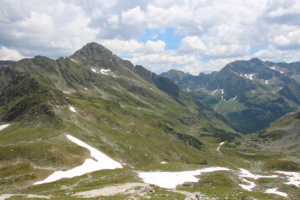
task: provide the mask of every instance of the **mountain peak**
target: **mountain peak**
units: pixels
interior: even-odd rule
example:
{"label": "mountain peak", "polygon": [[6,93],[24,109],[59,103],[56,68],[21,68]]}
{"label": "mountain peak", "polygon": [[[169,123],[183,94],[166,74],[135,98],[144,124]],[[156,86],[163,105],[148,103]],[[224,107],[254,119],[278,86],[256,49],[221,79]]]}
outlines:
{"label": "mountain peak", "polygon": [[167,72],[165,72],[159,75],[162,77],[167,77],[174,81],[178,81],[183,79],[187,76],[190,75],[186,73],[179,70],[172,69]]}
{"label": "mountain peak", "polygon": [[257,58],[253,58],[249,61],[256,62],[263,62],[259,59]]}
{"label": "mountain peak", "polygon": [[265,65],[264,61],[261,60],[257,58],[252,58],[250,61],[250,62],[255,64],[259,66],[261,66]]}
{"label": "mountain peak", "polygon": [[[127,73],[128,76],[132,76],[134,73],[134,68],[133,64],[129,61],[124,60],[120,58],[114,54],[109,50],[103,46],[95,42],[92,42],[87,44],[77,51],[72,55],[68,58],[79,61],[83,66],[87,66],[93,68],[94,71],[108,70],[108,69],[115,73],[123,74]],[[128,74],[129,72],[131,75]]]}
{"label": "mountain peak", "polygon": [[113,55],[113,53],[109,50],[103,46],[95,42],[92,42],[87,44],[77,51],[72,55],[70,56],[71,58],[84,59],[92,59],[90,58],[97,59],[95,60],[101,59],[105,57],[112,57]]}

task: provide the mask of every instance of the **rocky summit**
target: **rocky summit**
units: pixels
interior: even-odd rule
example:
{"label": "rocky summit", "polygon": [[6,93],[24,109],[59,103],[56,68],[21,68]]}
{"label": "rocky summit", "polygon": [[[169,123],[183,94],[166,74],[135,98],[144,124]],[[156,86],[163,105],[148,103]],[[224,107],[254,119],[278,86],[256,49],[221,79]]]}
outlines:
{"label": "rocky summit", "polygon": [[219,72],[194,76],[174,70],[158,75],[139,65],[135,66],[129,61],[120,58],[98,43],[89,43],[70,56],[54,60],[44,56],[38,56],[17,61],[0,61],[0,199],[152,199],[300,199],[300,174],[298,125],[299,113],[286,114],[299,109],[299,63],[277,63],[265,62],[255,59],[230,63]]}

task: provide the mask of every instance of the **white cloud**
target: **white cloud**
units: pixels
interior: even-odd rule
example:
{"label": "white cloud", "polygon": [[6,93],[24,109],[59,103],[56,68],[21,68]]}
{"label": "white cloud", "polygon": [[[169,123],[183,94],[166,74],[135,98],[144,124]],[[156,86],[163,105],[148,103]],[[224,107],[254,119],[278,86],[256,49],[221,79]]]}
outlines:
{"label": "white cloud", "polygon": [[250,56],[253,57],[257,57],[261,59],[266,61],[281,62],[292,62],[299,61],[300,54],[299,50],[295,49],[296,50],[289,50],[289,51],[277,49],[277,48],[273,46],[269,46],[268,48],[260,50],[252,55]]}
{"label": "white cloud", "polygon": [[131,26],[140,26],[145,23],[146,17],[145,18],[145,13],[142,11],[141,10],[139,6],[136,7],[131,9],[124,12],[122,12],[122,22]]}
{"label": "white cloud", "polygon": [[207,50],[207,46],[206,45],[199,37],[195,36],[188,36],[184,38],[183,38],[180,45],[180,50],[185,51],[198,51],[203,52]]}
{"label": "white cloud", "polygon": [[200,32],[202,28],[198,26],[195,20],[195,14],[193,10],[190,10],[190,8],[188,4],[180,5],[173,5],[167,8],[161,7],[156,6],[152,4],[147,5],[146,14],[146,18],[148,19],[147,28],[152,29],[159,29],[163,30],[171,27],[177,29],[178,32],[187,33],[195,33]]}
{"label": "white cloud", "polygon": [[23,58],[25,57],[23,56],[17,51],[13,49],[9,49],[5,47],[1,47],[0,52],[0,60],[10,60],[17,61]]}
{"label": "white cloud", "polygon": [[[296,0],[261,0],[257,1],[249,0],[229,0],[225,1],[219,0],[210,1],[204,0],[164,0],[127,1],[115,0],[77,0],[67,1],[61,0],[31,1],[13,0],[15,1],[2,0],[0,11],[0,44],[4,47],[0,50],[8,55],[9,50],[13,51],[11,55],[18,57],[40,55],[44,55],[54,58],[61,56],[68,56],[87,43],[94,41],[101,43],[117,55],[132,57],[132,61],[136,64],[142,64],[154,71],[165,71],[172,68],[187,70],[194,74],[205,70],[217,70],[223,67],[228,62],[238,59],[249,58],[253,56],[264,59],[284,61],[298,61],[300,44],[300,2]],[[179,48],[170,50],[166,41],[173,42],[165,39],[159,35],[167,29],[174,29],[179,36],[183,38],[180,42]],[[147,33],[156,33],[146,37],[142,37]],[[256,52],[252,49],[263,49]],[[150,41],[149,38],[154,39],[158,41]]]}
{"label": "white cloud", "polygon": [[120,28],[119,27],[119,17],[116,15],[113,15],[109,16],[107,20],[108,20],[109,25],[114,29]]}
{"label": "white cloud", "polygon": [[204,57],[209,58],[218,58],[235,57],[244,56],[248,54],[250,49],[250,46],[246,45],[232,44],[221,44],[217,45],[211,45],[209,46],[207,51],[205,52],[204,53]]}
{"label": "white cloud", "polygon": [[112,51],[119,56],[123,56],[138,55],[145,54],[158,53],[164,50],[165,46],[165,42],[160,40],[156,41],[148,41],[145,43],[139,42],[135,40],[123,40],[115,39],[113,40],[104,40],[100,43],[104,45],[104,46]]}
{"label": "white cloud", "polygon": [[294,30],[288,31],[286,35],[280,35],[275,37],[274,42],[276,46],[280,49],[298,48],[299,50],[300,46],[300,29],[296,30]]}
{"label": "white cloud", "polygon": [[208,43],[204,43],[202,39],[201,39],[196,36],[191,36],[193,37],[186,37],[182,39],[180,46],[180,50],[184,52],[193,52],[198,55],[204,58],[220,58],[231,57],[244,56],[248,54],[250,49],[250,45],[242,45],[231,43],[221,43],[223,42],[215,43],[219,41],[213,41],[210,37],[206,42]]}
{"label": "white cloud", "polygon": [[144,66],[150,70],[150,71],[154,71],[158,73],[172,69],[177,69],[183,66],[193,65],[198,62],[196,56],[192,55],[180,55],[175,52],[175,51],[165,51],[161,53],[144,54],[142,55],[135,56],[131,59],[130,60],[135,64],[140,64]]}
{"label": "white cloud", "polygon": [[167,44],[163,41],[159,40],[157,41],[147,41],[146,44],[146,48],[149,49],[150,52],[159,52],[163,51],[166,45]]}
{"label": "white cloud", "polygon": [[282,1],[277,0],[273,1],[268,1],[268,6],[264,14],[264,19],[272,23],[283,24],[295,25],[299,25],[300,21],[300,2],[296,0],[292,0]]}
{"label": "white cloud", "polygon": [[[83,12],[82,8],[72,4],[67,4],[61,1],[46,1],[46,3],[39,1],[34,1],[26,2],[25,7],[23,1],[14,4],[9,1],[5,4],[8,6],[14,7],[14,9],[6,10],[7,15],[10,21],[10,23],[1,24],[0,42],[5,45],[8,44],[20,52],[24,55],[33,56],[37,54],[46,55],[52,57],[63,55],[67,52],[72,53],[74,48],[79,48],[91,40],[95,40],[97,34],[99,30],[89,28],[88,25],[91,19]],[[14,17],[16,12],[21,12],[17,14],[19,17]]]}

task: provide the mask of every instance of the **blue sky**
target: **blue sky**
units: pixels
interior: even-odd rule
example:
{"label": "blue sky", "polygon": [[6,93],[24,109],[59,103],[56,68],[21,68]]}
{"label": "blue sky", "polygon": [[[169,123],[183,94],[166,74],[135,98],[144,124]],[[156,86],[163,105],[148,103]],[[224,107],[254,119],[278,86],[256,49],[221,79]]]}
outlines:
{"label": "blue sky", "polygon": [[156,41],[160,40],[165,42],[166,43],[165,50],[175,50],[179,48],[181,40],[184,38],[184,35],[176,33],[176,29],[172,28],[168,28],[165,30],[161,30],[163,31],[157,30],[155,30],[147,29],[144,34],[140,37],[139,42],[145,43],[146,42],[149,40]]}
{"label": "blue sky", "polygon": [[1,5],[0,12],[0,60],[16,60],[37,55],[43,55],[55,59],[61,56],[69,56],[89,42],[96,42],[105,46],[118,56],[128,59],[134,64],[139,64],[154,72],[159,73],[172,69],[176,69],[195,74],[205,71],[213,71],[222,69],[226,64],[235,60],[247,60],[253,57],[276,62],[292,62],[299,61],[300,55],[300,2],[296,0],[216,0],[212,1],[202,0],[146,0],[142,1],[100,0],[47,0],[43,1],[35,0],[0,0]]}

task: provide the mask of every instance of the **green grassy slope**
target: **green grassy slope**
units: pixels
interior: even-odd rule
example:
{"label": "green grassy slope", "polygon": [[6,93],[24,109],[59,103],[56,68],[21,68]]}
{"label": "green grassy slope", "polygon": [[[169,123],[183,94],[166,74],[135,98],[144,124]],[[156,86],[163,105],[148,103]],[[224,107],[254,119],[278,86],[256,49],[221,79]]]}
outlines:
{"label": "green grassy slope", "polygon": [[276,151],[291,152],[299,152],[300,148],[300,111],[299,111],[292,113],[288,114],[272,123],[268,128],[260,132],[259,135],[260,138],[265,138],[269,140],[269,144],[267,146],[268,149],[271,149]]}

